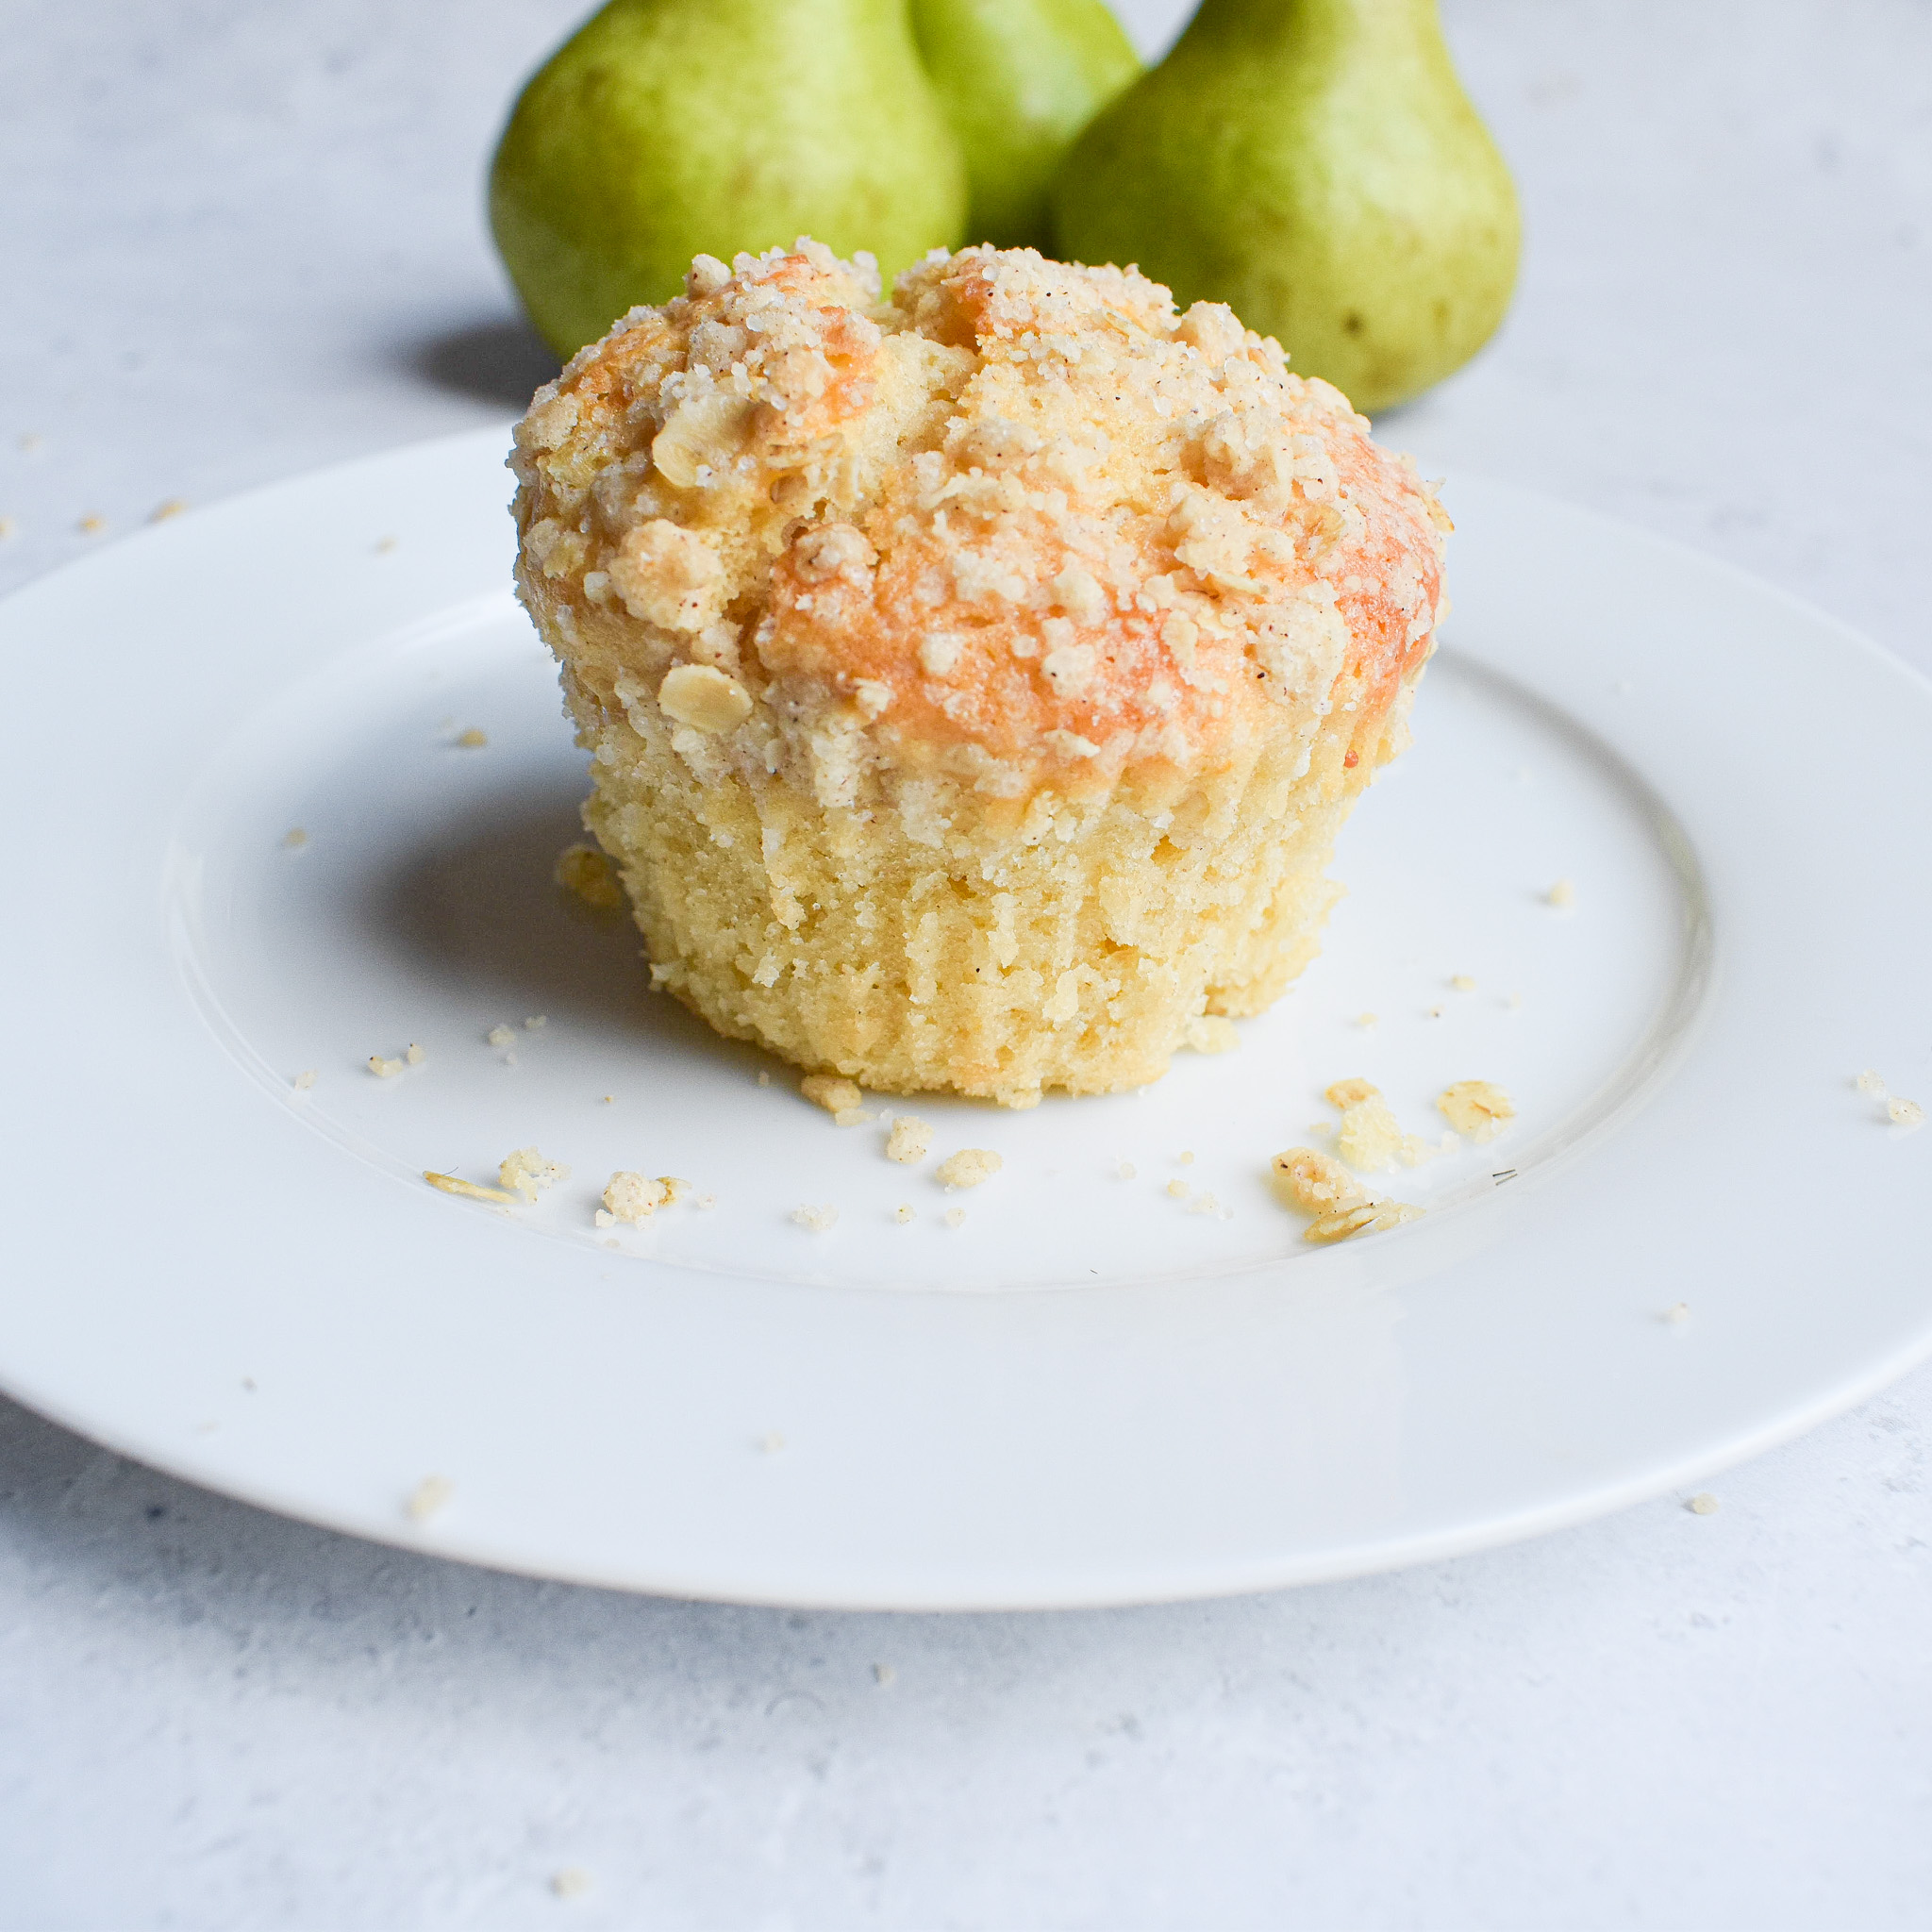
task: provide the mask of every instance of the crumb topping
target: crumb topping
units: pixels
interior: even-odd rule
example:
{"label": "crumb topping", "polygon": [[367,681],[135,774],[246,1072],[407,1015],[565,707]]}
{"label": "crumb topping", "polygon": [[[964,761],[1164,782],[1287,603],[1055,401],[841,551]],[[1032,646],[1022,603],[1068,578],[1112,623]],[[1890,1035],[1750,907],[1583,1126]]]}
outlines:
{"label": "crumb topping", "polygon": [[882,299],[874,278],[804,240],[794,249],[694,263],[682,297],[631,313],[537,394],[516,435],[522,593],[563,647],[576,685],[608,711],[650,708],[691,743],[789,776],[828,803],[869,768],[943,772],[1015,796],[1044,781],[1063,791],[1113,782],[1126,765],[1183,761],[1325,705],[1339,676],[1359,708],[1357,754],[1376,762],[1398,688],[1432,647],[1446,516],[1413,471],[1379,450],[1339,391],[1289,372],[1281,349],[1212,303],[1177,314],[1169,291],[1131,271],[1056,264],[1030,251],[934,253]]}

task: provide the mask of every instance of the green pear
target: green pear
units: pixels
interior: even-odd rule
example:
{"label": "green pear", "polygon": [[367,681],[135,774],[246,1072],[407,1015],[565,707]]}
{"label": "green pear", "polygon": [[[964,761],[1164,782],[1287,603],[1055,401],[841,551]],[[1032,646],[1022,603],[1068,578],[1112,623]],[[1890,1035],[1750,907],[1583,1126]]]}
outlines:
{"label": "green pear", "polygon": [[1051,181],[1065,152],[1092,116],[1143,71],[1137,53],[1104,0],[913,0],[911,25],[927,72],[964,150],[970,184],[969,239],[1004,247],[1033,246],[1053,254],[1049,204]]}
{"label": "green pear", "polygon": [[1499,325],[1515,280],[1521,222],[1509,173],[1456,76],[1432,0],[1207,0],[1165,61],[1104,111],[1070,153],[1057,180],[1055,208],[1059,246],[1075,259],[1137,263],[1184,301],[1224,301],[1248,326],[1279,339],[1299,373],[1326,378],[1371,413],[1413,396],[1469,360]]}
{"label": "green pear", "polygon": [[532,77],[516,104],[492,161],[490,215],[498,248],[537,327],[562,357],[600,336],[631,306],[671,298],[698,252],[727,259],[810,235],[843,256],[869,249],[889,277],[935,246],[963,240],[967,179],[958,145],[919,61],[903,0],[610,0]]}

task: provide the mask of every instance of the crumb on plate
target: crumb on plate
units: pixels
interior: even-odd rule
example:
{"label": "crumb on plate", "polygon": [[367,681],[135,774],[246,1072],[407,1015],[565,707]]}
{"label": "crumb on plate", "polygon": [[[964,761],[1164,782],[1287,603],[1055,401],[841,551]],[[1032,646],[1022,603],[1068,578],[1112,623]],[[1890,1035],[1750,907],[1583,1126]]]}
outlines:
{"label": "crumb on plate", "polygon": [[410,1493],[405,1504],[405,1512],[409,1519],[419,1522],[425,1521],[445,1507],[453,1494],[455,1486],[449,1478],[439,1474],[431,1474],[424,1477]]}
{"label": "crumb on plate", "polygon": [[1481,1142],[1494,1139],[1517,1112],[1510,1096],[1496,1084],[1483,1080],[1466,1080],[1450,1085],[1438,1098],[1438,1108],[1457,1132]]}
{"label": "crumb on plate", "polygon": [[1355,1078],[1333,1083],[1324,1096],[1341,1112],[1336,1150],[1341,1160],[1364,1173],[1391,1169],[1399,1164],[1415,1167],[1434,1158],[1441,1150],[1421,1136],[1404,1132],[1380,1091],[1365,1079]]}
{"label": "crumb on plate", "polygon": [[911,1114],[899,1114],[893,1121],[888,1134],[885,1149],[886,1157],[895,1162],[911,1165],[920,1163],[931,1152],[932,1129],[925,1122]]}
{"label": "crumb on plate", "polygon": [[1004,1165],[1002,1157],[993,1150],[968,1148],[957,1152],[940,1164],[936,1171],[936,1178],[947,1189],[966,1189],[978,1186],[1001,1171]]}
{"label": "crumb on plate", "polygon": [[548,1159],[533,1145],[513,1151],[499,1163],[498,1179],[500,1187],[514,1191],[526,1201],[534,1202],[541,1192],[569,1178],[570,1169],[565,1165]]}
{"label": "crumb on plate", "polygon": [[582,841],[565,847],[556,861],[553,873],[554,882],[586,905],[600,910],[614,910],[623,908],[625,897],[620,876],[608,858],[601,850]]}
{"label": "crumb on plate", "polygon": [[484,1186],[447,1174],[425,1170],[422,1176],[429,1185],[442,1191],[462,1197],[498,1204],[514,1204],[516,1196],[500,1189]]}
{"label": "crumb on plate", "polygon": [[1545,895],[1547,903],[1554,908],[1568,909],[1574,906],[1576,898],[1576,889],[1573,881],[1563,877],[1553,884]]}
{"label": "crumb on plate", "polygon": [[1411,1205],[1374,1197],[1362,1188],[1357,1177],[1339,1162],[1317,1150],[1302,1146],[1274,1156],[1272,1164],[1273,1172],[1297,1207],[1316,1217],[1304,1231],[1304,1239],[1320,1244],[1339,1241],[1365,1232],[1382,1231],[1420,1218],[1424,1210]]}
{"label": "crumb on plate", "polygon": [[460,732],[454,741],[456,747],[469,749],[482,748],[488,745],[489,740],[485,732],[475,727],[469,727]]}
{"label": "crumb on plate", "polygon": [[861,1090],[852,1080],[838,1075],[819,1074],[807,1075],[800,1083],[800,1092],[805,1099],[835,1116],[842,1112],[859,1110],[862,1099]]}
{"label": "crumb on plate", "polygon": [[1184,1044],[1192,1051],[1211,1055],[1221,1054],[1237,1048],[1241,1042],[1240,1033],[1232,1020],[1219,1015],[1196,1016],[1188,1023],[1184,1037]]}
{"label": "crumb on plate", "polygon": [[640,1225],[671,1199],[670,1191],[661,1180],[649,1178],[635,1171],[619,1171],[612,1174],[602,1194],[603,1207],[614,1220]]}
{"label": "crumb on plate", "polygon": [[828,1204],[819,1206],[802,1205],[793,1211],[791,1218],[798,1224],[815,1232],[828,1231],[839,1220],[839,1208]]}

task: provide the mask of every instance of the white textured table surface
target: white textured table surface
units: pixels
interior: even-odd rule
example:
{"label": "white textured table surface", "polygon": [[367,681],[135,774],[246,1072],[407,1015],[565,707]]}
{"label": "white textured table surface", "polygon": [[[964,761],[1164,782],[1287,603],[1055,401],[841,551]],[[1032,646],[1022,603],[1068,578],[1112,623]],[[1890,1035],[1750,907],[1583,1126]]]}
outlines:
{"label": "white textured table surface", "polygon": [[[155,1477],[0,1401],[0,1924],[10,1926],[1926,1926],[1932,1907],[1932,1371],[1721,1483],[1714,1517],[1666,1501],[1539,1543],[1404,1574],[1268,1598],[1109,1614],[954,1618],[806,1616],[659,1603],[510,1579],[347,1542]],[[1451,37],[1525,192],[1529,252],[1515,313],[1479,363],[1384,428],[1439,470],[1486,470],[1672,533],[1811,598],[1932,669],[1924,580],[1932,506],[1932,14],[1924,1],[1449,0]],[[171,496],[198,503],[314,465],[501,416],[542,373],[493,264],[479,219],[479,164],[513,87],[580,10],[573,0],[28,5],[12,0],[0,75],[0,196],[8,266],[0,350],[0,589],[109,541]],[[1144,0],[1130,14],[1154,43],[1178,8]],[[589,1893],[565,1904],[548,1883],[564,1867],[589,1874]],[[1932,1091],[1932,1018],[1924,1054],[1891,1076]]]}

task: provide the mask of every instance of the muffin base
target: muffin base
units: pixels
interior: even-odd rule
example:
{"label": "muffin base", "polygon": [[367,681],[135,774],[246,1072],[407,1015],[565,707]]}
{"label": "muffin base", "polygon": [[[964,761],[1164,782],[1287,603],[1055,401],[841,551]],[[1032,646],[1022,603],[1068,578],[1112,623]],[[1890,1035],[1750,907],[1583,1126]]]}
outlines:
{"label": "muffin base", "polygon": [[1340,716],[1202,774],[1144,773],[1091,796],[1040,793],[995,815],[965,788],[928,782],[885,787],[870,806],[820,806],[777,776],[730,764],[703,735],[585,706],[595,788],[583,818],[620,870],[648,947],[653,979],[726,1036],[755,1041],[806,1068],[830,1069],[882,1091],[947,1090],[1028,1108],[1048,1090],[1116,1091],[1156,1080],[1202,1014],[1256,1014],[1275,999],[1316,953],[1322,924],[1342,890],[1322,875],[1369,761],[1348,768],[1349,735]]}

